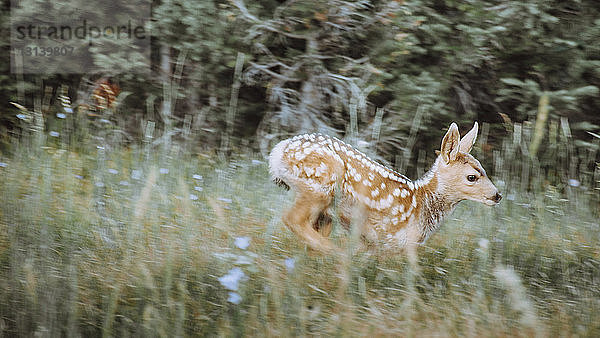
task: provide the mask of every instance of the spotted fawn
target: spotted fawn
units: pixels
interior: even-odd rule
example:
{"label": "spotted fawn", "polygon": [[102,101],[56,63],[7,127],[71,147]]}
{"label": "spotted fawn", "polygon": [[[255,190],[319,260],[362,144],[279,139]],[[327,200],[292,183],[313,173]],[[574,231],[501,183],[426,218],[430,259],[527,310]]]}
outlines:
{"label": "spotted fawn", "polygon": [[[479,161],[469,154],[477,136],[478,126],[476,121],[473,127],[461,140],[457,125],[452,123],[442,141],[438,156],[430,170],[420,179],[413,181],[393,170],[374,161],[358,150],[336,138],[318,134],[304,134],[282,141],[275,146],[269,157],[270,174],[275,182],[293,190],[296,196],[293,206],[284,213],[283,220],[290,230],[305,241],[311,248],[327,252],[336,248],[328,238],[333,228],[329,214],[337,189],[340,189],[336,210],[341,224],[348,230],[352,221],[360,218],[362,238],[371,243],[379,243],[385,247],[401,248],[411,244],[421,244],[438,228],[440,223],[455,207],[462,200],[473,200],[490,206],[498,204],[502,197],[487,175]],[[360,210],[361,217],[356,217],[356,210]]]}

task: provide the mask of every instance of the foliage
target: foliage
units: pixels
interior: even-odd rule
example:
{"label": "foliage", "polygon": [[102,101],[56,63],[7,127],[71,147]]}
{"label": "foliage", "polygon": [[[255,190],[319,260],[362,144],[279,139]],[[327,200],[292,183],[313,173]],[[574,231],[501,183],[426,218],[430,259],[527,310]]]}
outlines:
{"label": "foliage", "polygon": [[[413,160],[419,154],[403,146],[409,141],[411,127],[416,137],[414,148],[427,149],[430,156],[442,131],[440,127],[452,120],[465,123],[476,119],[492,123],[493,137],[502,130],[500,113],[516,122],[533,121],[540,93],[550,92],[550,123],[566,116],[571,123],[590,122],[577,135],[586,139],[586,131],[597,133],[600,122],[595,108],[599,105],[597,93],[600,25],[597,5],[591,0],[568,2],[545,0],[527,1],[454,1],[412,0],[276,2],[271,0],[255,1],[247,4],[242,1],[187,1],[167,0],[153,6],[152,73],[145,77],[136,64],[114,55],[107,58],[97,54],[94,71],[113,76],[129,96],[121,101],[119,113],[129,115],[133,126],[145,125],[148,120],[155,121],[158,133],[174,133],[182,137],[192,137],[206,147],[216,147],[229,124],[226,113],[231,102],[236,58],[241,51],[245,56],[243,81],[236,95],[238,122],[234,127],[236,141],[257,135],[257,143],[271,142],[282,134],[319,130],[361,139],[369,143],[369,151],[381,153],[390,162],[397,153],[410,153]],[[31,108],[45,86],[56,89],[67,84],[74,102],[85,101],[87,79],[98,78],[97,74],[67,77],[59,75],[45,77],[9,75],[5,68],[2,89],[8,95],[0,115],[5,122],[16,124],[16,113],[9,100]],[[382,144],[368,138],[380,129]],[[66,9],[60,2],[53,5],[52,13]],[[194,132],[186,136],[183,130],[190,121]],[[126,130],[133,135],[143,135],[136,127]],[[380,118],[376,118],[376,108],[384,108]],[[356,124],[349,126],[356,107]],[[5,45],[10,44],[6,33],[2,39]],[[17,82],[23,88],[17,96]]]}
{"label": "foliage", "polygon": [[[247,8],[242,1],[235,1],[241,19],[253,24],[245,41],[253,46],[253,60],[246,69],[246,80],[265,85],[270,106],[259,131],[262,140],[269,140],[282,131],[322,130],[332,132],[331,127],[351,138],[353,134],[366,141],[372,153],[376,150],[390,162],[399,153],[413,160],[419,155],[414,149],[435,149],[438,145],[425,142],[438,139],[443,125],[452,119],[465,123],[477,119],[493,123],[496,135],[503,120],[534,123],[538,100],[544,92],[550,96],[550,123],[558,123],[561,117],[587,124],[574,124],[585,129],[573,131],[580,136],[589,139],[583,132],[599,130],[597,115],[590,108],[598,103],[598,78],[594,66],[599,55],[593,46],[598,45],[597,19],[582,13],[597,13],[598,9],[590,2],[567,3],[548,1],[531,2],[453,1],[405,1],[353,2],[336,1],[320,4],[294,2],[266,10],[258,2]],[[370,138],[374,129],[381,129],[381,144]],[[376,120],[375,107],[385,108],[380,120]],[[420,137],[416,142],[411,142],[411,133]],[[339,18],[340,13],[345,13],[347,20]],[[352,130],[354,109],[356,125]]]}

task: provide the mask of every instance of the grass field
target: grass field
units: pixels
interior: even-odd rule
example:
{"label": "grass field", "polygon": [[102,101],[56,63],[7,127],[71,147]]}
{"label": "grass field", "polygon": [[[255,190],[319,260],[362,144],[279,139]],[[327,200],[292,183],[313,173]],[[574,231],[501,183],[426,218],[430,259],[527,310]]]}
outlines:
{"label": "grass field", "polygon": [[304,335],[365,336],[600,336],[600,222],[598,218],[598,192],[589,179],[580,178],[575,185],[554,186],[541,183],[537,189],[523,189],[521,174],[509,169],[510,157],[481,160],[506,196],[499,206],[492,208],[464,201],[419,252],[418,268],[411,267],[402,255],[383,255],[357,249],[356,241],[337,227],[332,237],[345,251],[338,257],[324,256],[308,251],[280,221],[282,211],[290,203],[292,195],[270,182],[265,161],[259,155],[239,155],[220,161],[209,155],[189,156],[174,148],[167,151],[150,151],[144,148],[99,148],[75,154],[56,144],[40,149],[15,142],[11,156],[0,157],[0,330],[3,336],[139,336],[300,336]]}

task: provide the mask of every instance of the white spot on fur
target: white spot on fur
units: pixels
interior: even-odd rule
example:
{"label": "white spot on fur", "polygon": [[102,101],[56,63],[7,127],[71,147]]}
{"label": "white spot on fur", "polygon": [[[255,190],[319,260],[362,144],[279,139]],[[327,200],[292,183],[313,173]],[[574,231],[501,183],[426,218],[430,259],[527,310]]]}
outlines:
{"label": "white spot on fur", "polygon": [[378,210],[382,210],[381,209],[380,203],[375,201],[376,200],[371,200],[371,207]]}
{"label": "white spot on fur", "polygon": [[390,208],[393,202],[393,197],[390,195],[389,194],[387,198],[383,198],[379,200],[379,205],[381,209],[385,209]]}
{"label": "white spot on fur", "polygon": [[392,205],[394,200],[392,195],[390,194],[389,194],[386,200],[387,203],[386,204],[388,208]]}
{"label": "white spot on fur", "polygon": [[371,192],[371,196],[373,197],[377,197],[375,196],[379,195],[379,189],[375,188],[377,189],[375,189]]}
{"label": "white spot on fur", "polygon": [[395,188],[393,192],[393,195],[396,197],[400,196],[401,192],[399,188]]}
{"label": "white spot on fur", "polygon": [[328,169],[326,164],[325,166],[325,163],[321,162],[319,166],[315,170],[315,176],[318,177],[327,172]]}
{"label": "white spot on fur", "polygon": [[311,167],[307,166],[306,167],[305,165],[304,170],[306,174],[306,175],[310,177],[311,176],[315,173],[315,169]]}

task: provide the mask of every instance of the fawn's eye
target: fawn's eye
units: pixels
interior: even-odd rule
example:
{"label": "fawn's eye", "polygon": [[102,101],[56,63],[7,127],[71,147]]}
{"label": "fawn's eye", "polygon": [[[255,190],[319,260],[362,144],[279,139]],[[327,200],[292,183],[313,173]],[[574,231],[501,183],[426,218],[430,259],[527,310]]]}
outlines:
{"label": "fawn's eye", "polygon": [[477,180],[477,176],[475,175],[468,175],[467,178],[468,181],[471,182],[475,182]]}

